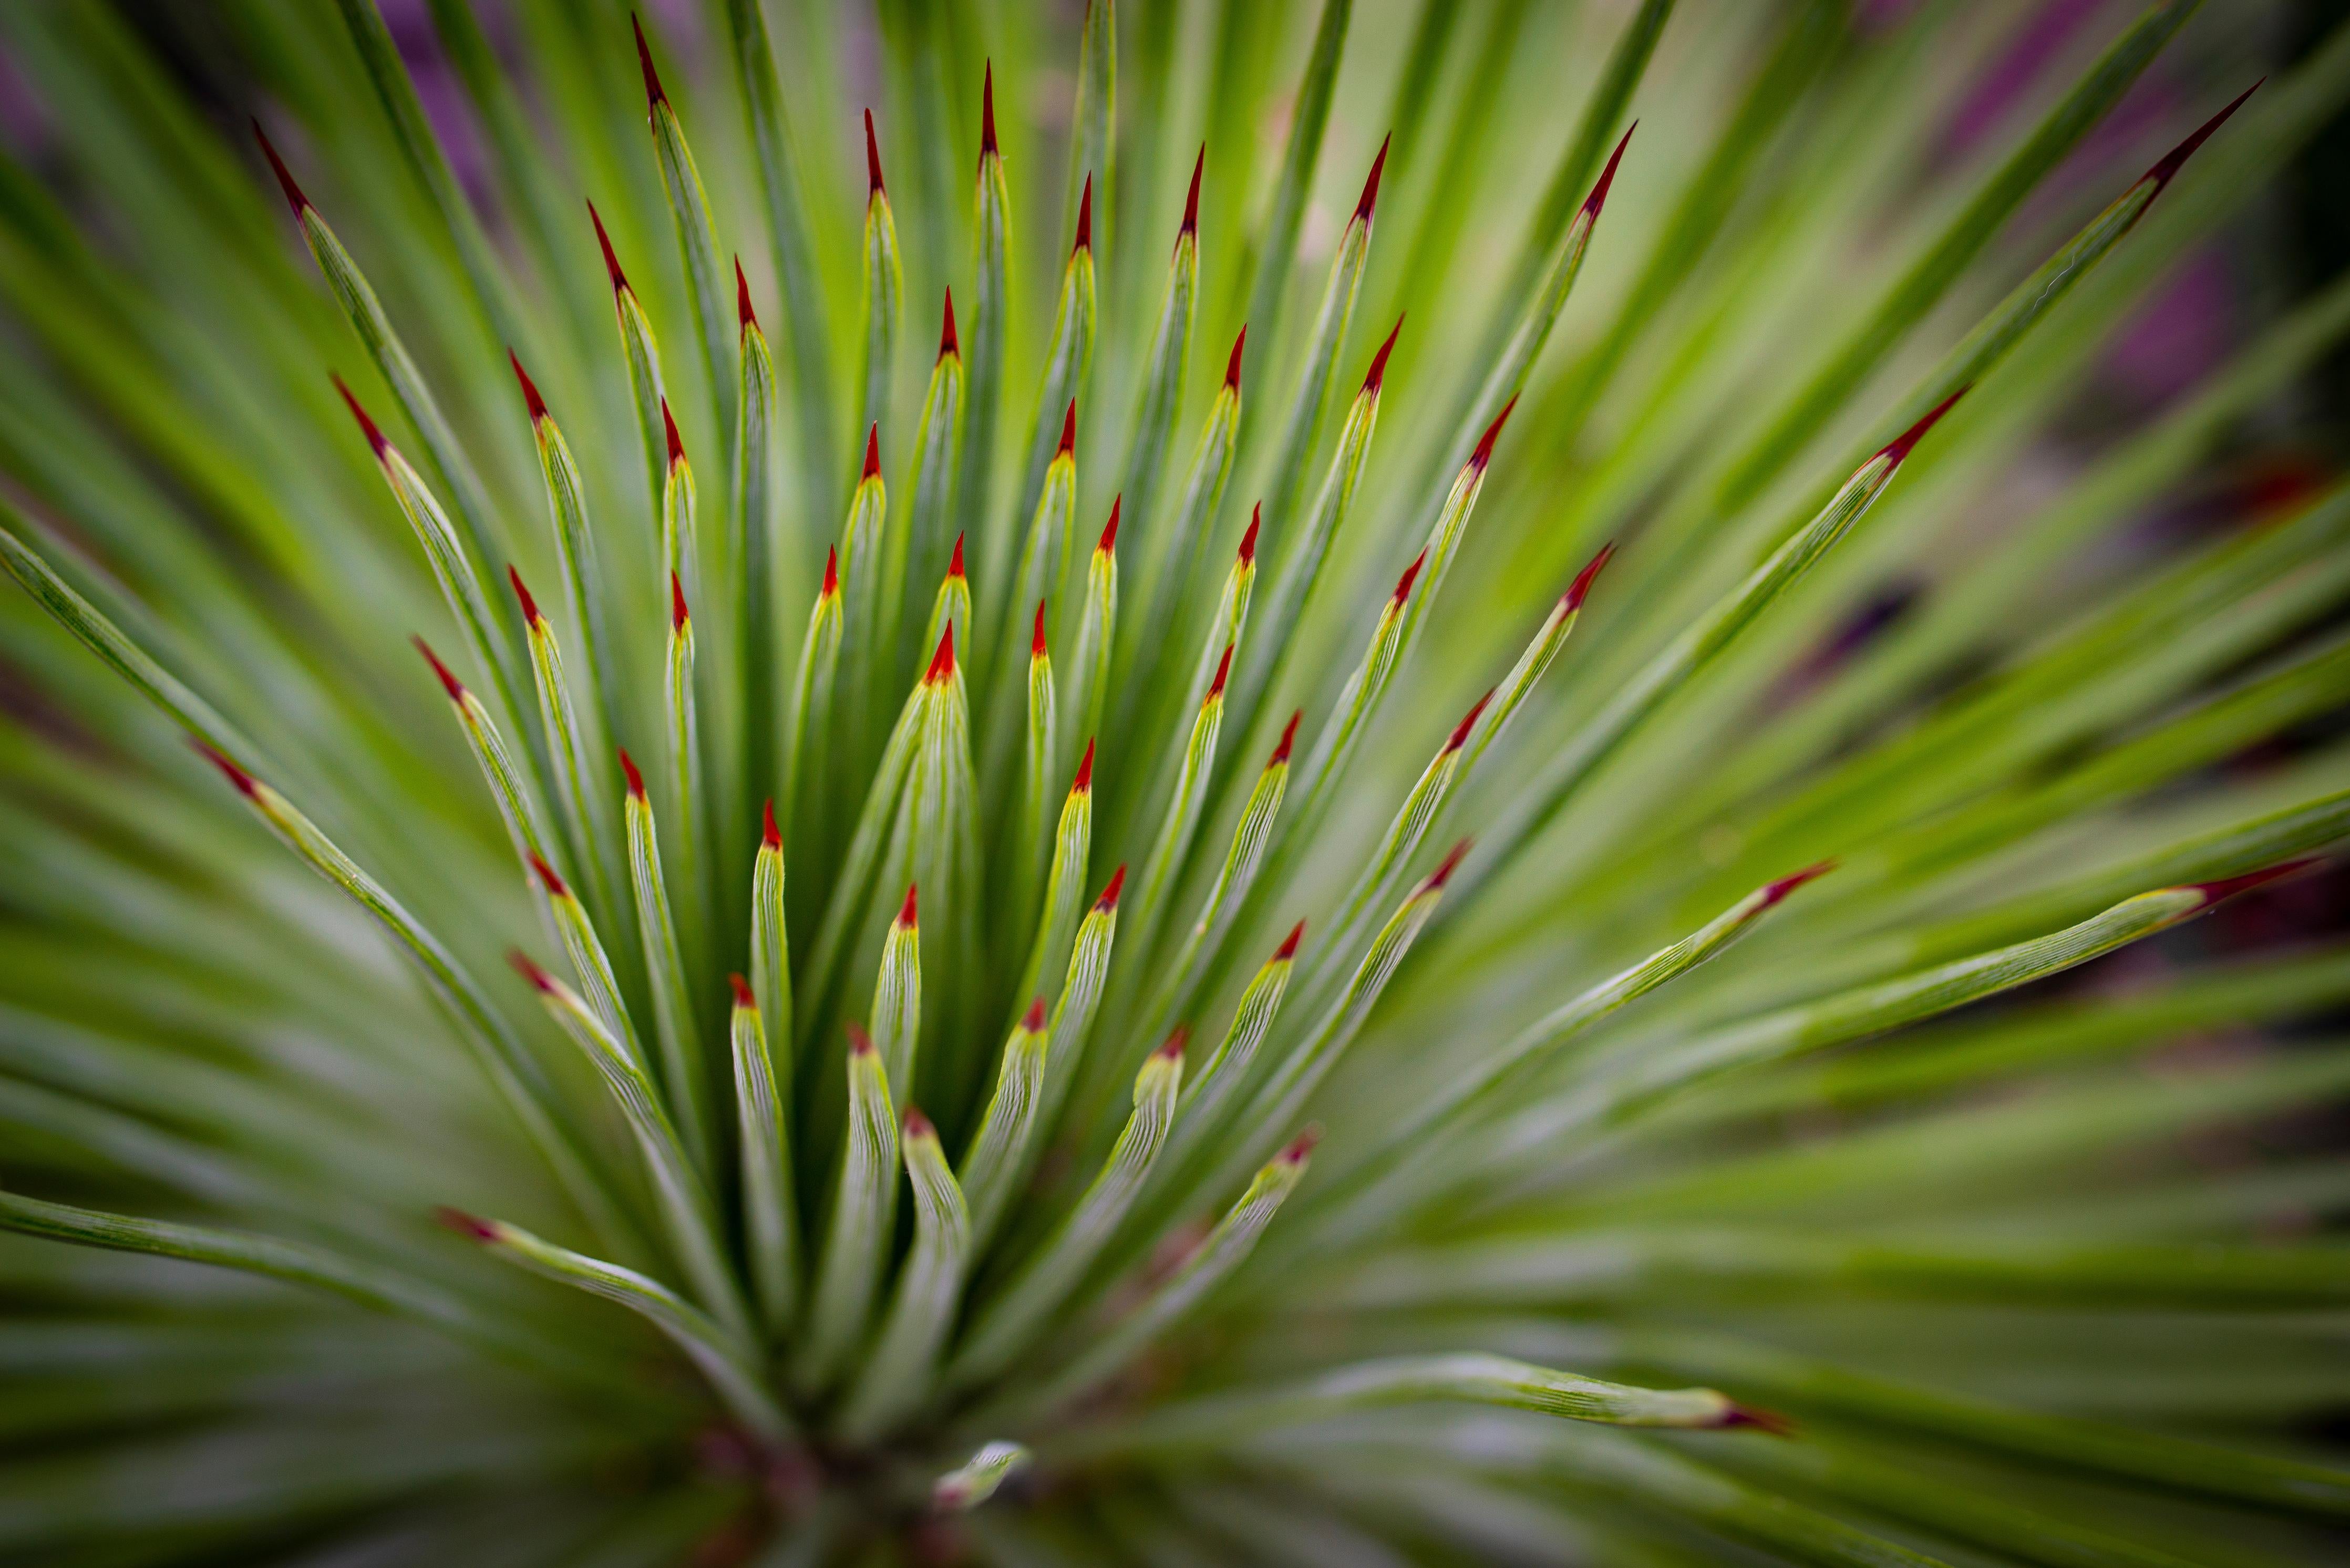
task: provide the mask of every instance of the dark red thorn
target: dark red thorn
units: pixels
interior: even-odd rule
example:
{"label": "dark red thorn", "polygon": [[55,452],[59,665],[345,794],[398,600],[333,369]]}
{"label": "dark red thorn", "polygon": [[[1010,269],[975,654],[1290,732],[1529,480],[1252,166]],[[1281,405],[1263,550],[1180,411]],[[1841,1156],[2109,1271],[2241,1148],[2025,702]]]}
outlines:
{"label": "dark red thorn", "polygon": [[297,221],[310,203],[255,117],[252,121],[253,130]]}
{"label": "dark red thorn", "polygon": [[855,1057],[871,1055],[876,1049],[869,1034],[862,1026],[850,1020],[843,1024],[849,1042],[850,1056]]}
{"label": "dark red thorn", "polygon": [[1459,867],[1471,846],[1471,839],[1464,838],[1455,845],[1430,877],[1427,886],[1430,892],[1441,889]]}
{"label": "dark red thorn", "polygon": [[631,24],[635,37],[635,42],[649,101],[649,110],[668,101],[651,58],[644,33],[637,16],[632,12]]}
{"label": "dark red thorn", "polygon": [[1380,390],[1390,354],[1399,334],[1405,317],[1399,314],[1396,324],[1374,357],[1364,381],[1362,389],[1366,393],[1375,394]]}
{"label": "dark red thorn", "polygon": [[1179,241],[1182,235],[1196,235],[1201,180],[1204,165],[1204,141],[1195,160],[1195,167],[1191,181],[1182,221],[1179,232]]}
{"label": "dark red thorn", "polygon": [[819,597],[837,597],[839,590],[839,580],[837,545],[829,546]]}
{"label": "dark red thorn", "polygon": [[1482,472],[1488,467],[1499,436],[1513,410],[1518,396],[1514,394],[1485,431],[1470,460],[1469,465]]}
{"label": "dark red thorn", "polygon": [[1638,125],[1637,119],[1627,129],[1615,149],[1583,205],[1582,211],[1596,218],[1603,208],[1621,158]]}
{"label": "dark red thorn", "polygon": [[2295,874],[2319,863],[2321,857],[2303,857],[2230,877],[2187,885],[2203,895],[2206,908],[2247,890]]}
{"label": "dark red thorn", "polygon": [[1563,608],[1569,613],[1579,610],[1597,576],[1612,558],[1617,547],[1614,542],[1606,543],[1572,582],[1562,600]]}
{"label": "dark red thorn", "polygon": [[390,444],[338,374],[330,372],[330,378],[359,426],[374,455],[380,459]]}
{"label": "dark red thorn", "polygon": [[875,479],[880,475],[880,457],[878,442],[878,421],[869,427],[859,482]]}
{"label": "dark red thorn", "polygon": [[945,298],[941,333],[938,358],[942,359],[951,355],[959,357],[959,341],[952,303],[951,285],[944,291]]}
{"label": "dark red thorn", "polygon": [[1116,869],[1094,906],[1095,909],[1106,913],[1115,909],[1118,901],[1127,872],[1127,866],[1122,862]]}
{"label": "dark red thorn", "polygon": [[1970,384],[1958,389],[1879,452],[1877,455],[1887,458],[1897,466],[1905,460],[1930,429],[1970,389]]}
{"label": "dark red thorn", "polygon": [[1071,787],[1071,794],[1090,793],[1096,750],[1096,737],[1089,736]]}
{"label": "dark red thorn", "polygon": [[1190,1035],[1190,1027],[1188,1023],[1176,1025],[1168,1038],[1154,1054],[1159,1056],[1170,1060],[1180,1059],[1183,1055]]}
{"label": "dark red thorn", "polygon": [[1323,1129],[1319,1124],[1310,1124],[1277,1157],[1281,1162],[1294,1167],[1305,1165],[1323,1136]]}
{"label": "dark red thorn", "polygon": [[1073,456],[1076,435],[1076,410],[1074,397],[1068,403],[1055,453],[1055,458],[1066,455]]}
{"label": "dark red thorn", "polygon": [[540,855],[534,851],[529,854],[530,864],[550,897],[559,898],[567,897],[569,891],[563,878]]}
{"label": "dark red thorn", "polygon": [[1046,1011],[1045,999],[1041,994],[1034,998],[1021,1023],[1021,1029],[1031,1033],[1042,1033],[1046,1026]]}
{"label": "dark red thorn", "polygon": [[733,994],[734,1007],[739,1010],[755,1011],[757,1004],[754,992],[746,979],[741,973],[730,973],[728,978]]}
{"label": "dark red thorn", "polygon": [[1442,750],[1447,754],[1458,752],[1463,746],[1471,729],[1492,700],[1497,689],[1489,689],[1463,716],[1451,733]]}
{"label": "dark red thorn", "polygon": [[690,619],[689,607],[682,590],[680,576],[674,569],[671,574],[672,631],[681,631],[685,628]]}
{"label": "dark red thorn", "polygon": [[1405,570],[1399,578],[1391,598],[1394,605],[1400,606],[1408,600],[1417,576],[1426,561],[1427,552],[1425,546],[1422,551]]}
{"label": "dark red thorn", "polygon": [[2157,194],[2175,177],[2187,161],[2265,81],[2264,76],[2229,103],[2148,170],[2141,181],[2155,181]]}
{"label": "dark red thorn", "polygon": [[1122,492],[1114,497],[1113,504],[1107,524],[1097,547],[1097,553],[1106,554],[1113,553],[1121,514],[1122,504]]}
{"label": "dark red thorn", "polygon": [[200,753],[221,772],[239,793],[250,800],[258,798],[258,784],[252,775],[224,753],[208,743],[199,740],[192,742]]}
{"label": "dark red thorn", "polygon": [[738,287],[738,330],[746,331],[757,326],[756,317],[743,268],[738,254],[733,258]]}
{"label": "dark red thorn", "polygon": [[1357,219],[1367,223],[1373,218],[1380,182],[1391,140],[1391,132],[1383,140],[1370,171],[1354,214]]}
{"label": "dark red thorn", "polygon": [[668,465],[673,472],[686,458],[679,431],[664,395],[660,400],[664,427]]}
{"label": "dark red thorn", "polygon": [[1285,764],[1289,761],[1296,733],[1302,716],[1302,709],[1294,711],[1267,765],[1272,766]]}
{"label": "dark red thorn", "polygon": [[911,929],[918,925],[918,884],[910,882],[901,908],[895,919],[895,924],[899,927]]}
{"label": "dark red thorn", "polygon": [[962,578],[967,576],[964,559],[964,534],[959,533],[954,543],[947,573],[948,579]]}
{"label": "dark red thorn", "polygon": [[766,797],[763,806],[762,842],[764,848],[778,850],[782,847],[782,837],[775,815],[773,797]]}
{"label": "dark red thorn", "polygon": [[587,203],[594,224],[611,286],[616,294],[628,289],[629,284],[597,209],[591,200]]}
{"label": "dark red thorn", "polygon": [[925,682],[934,684],[944,680],[952,676],[957,668],[953,642],[953,625],[951,619],[943,628],[941,638],[925,676]]}
{"label": "dark red thorn", "polygon": [[1792,1438],[1795,1429],[1793,1420],[1778,1413],[1760,1408],[1732,1404],[1719,1423],[1721,1429],[1750,1428],[1774,1437]]}
{"label": "dark red thorn", "polygon": [[1239,389],[1241,371],[1247,332],[1247,325],[1243,324],[1231,351],[1223,382],[1224,388],[1237,392]]}
{"label": "dark red thorn", "polygon": [[1254,558],[1261,523],[1261,501],[1253,505],[1251,520],[1238,548],[1237,560],[1243,565],[1253,564]]}
{"label": "dark red thorn", "polygon": [[983,164],[989,157],[1000,155],[993,106],[992,64],[992,58],[985,66],[983,91],[983,115],[981,157]]}
{"label": "dark red thorn", "polygon": [[514,350],[509,348],[509,359],[525,397],[528,416],[535,422],[549,416],[546,405],[532,379],[521,365]]}
{"label": "dark red thorn", "polygon": [[1031,649],[1032,659],[1045,658],[1049,652],[1046,627],[1046,600],[1039,598],[1035,614]]}
{"label": "dark red thorn", "polygon": [[1092,241],[1092,176],[1088,172],[1084,185],[1072,248],[1073,252],[1090,251]]}
{"label": "dark red thorn", "polygon": [[936,1136],[935,1128],[930,1118],[918,1107],[909,1105],[902,1118],[903,1135],[906,1138],[932,1137]]}
{"label": "dark red thorn", "polygon": [[868,202],[872,196],[887,194],[871,111],[869,108],[864,110],[864,121],[868,179]]}
{"label": "dark red thorn", "polygon": [[554,994],[556,983],[545,969],[519,950],[513,950],[507,955],[510,965],[536,990],[544,994]]}
{"label": "dark red thorn", "polygon": [[1295,959],[1306,923],[1301,919],[1292,929],[1273,955],[1274,961],[1289,961]]}
{"label": "dark red thorn", "polygon": [[434,1210],[433,1216],[435,1222],[454,1232],[484,1242],[500,1240],[501,1232],[494,1224],[452,1207],[441,1206]]}
{"label": "dark red thorn", "polygon": [[1234,645],[1229,642],[1225,646],[1214,678],[1207,694],[1206,701],[1213,701],[1222,696],[1227,683]]}
{"label": "dark red thorn", "polygon": [[1767,884],[1761,891],[1762,900],[1757,912],[1773,907],[1799,888],[1827,874],[1836,868],[1838,862],[1833,858],[1825,859]]}
{"label": "dark red thorn", "polygon": [[516,568],[510,565],[509,569],[510,583],[517,597],[527,625],[534,628],[541,623],[540,614],[533,597],[521,578]]}
{"label": "dark red thorn", "polygon": [[433,651],[421,636],[411,636],[411,641],[428,661],[452,701],[462,704],[466,695],[465,689]]}
{"label": "dark red thorn", "polygon": [[647,796],[643,779],[638,767],[625,747],[618,747],[618,756],[624,774],[628,793],[634,799],[642,800]]}

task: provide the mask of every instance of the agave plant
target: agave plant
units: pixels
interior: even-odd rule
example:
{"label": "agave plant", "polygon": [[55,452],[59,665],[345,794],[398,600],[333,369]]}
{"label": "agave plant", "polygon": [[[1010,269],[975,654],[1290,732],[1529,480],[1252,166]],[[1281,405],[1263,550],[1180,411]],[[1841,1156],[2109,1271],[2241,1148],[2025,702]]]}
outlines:
{"label": "agave plant", "polygon": [[[2150,530],[2350,327],[2350,283],[2263,315],[2168,400],[2097,398],[2113,346],[2350,98],[2350,27],[2265,83],[2264,8],[1700,4],[1150,5],[626,7],[602,0],[109,6],[91,0],[0,13],[16,110],[0,215],[5,557],[0,1048],[1,1559],[29,1563],[2276,1563],[2340,1552],[2343,1251],[2323,1231],[2350,1185],[2308,1115],[2350,1088],[2350,1052],[2267,1028],[2350,1000],[2350,950],[2177,931],[2350,835],[2350,755],[2324,727],[2350,695],[2350,500],[2323,461]],[[2288,887],[2239,905],[2303,935]]]}

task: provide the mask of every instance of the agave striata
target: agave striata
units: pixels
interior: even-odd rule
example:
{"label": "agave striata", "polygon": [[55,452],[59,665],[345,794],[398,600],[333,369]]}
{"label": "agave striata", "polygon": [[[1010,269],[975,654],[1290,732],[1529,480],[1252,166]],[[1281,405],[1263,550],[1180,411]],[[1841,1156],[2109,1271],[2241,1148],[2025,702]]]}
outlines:
{"label": "agave striata", "polygon": [[[14,109],[0,200],[0,554],[25,590],[0,607],[0,1562],[33,1563],[1412,1563],[2279,1564],[2338,1555],[2350,1490],[2340,1450],[2343,1157],[2296,1128],[2350,1087],[2350,1050],[2262,1030],[2350,1000],[2350,947],[2228,950],[2203,925],[2026,995],[1990,1001],[2174,929],[2350,836],[2350,754],[2322,723],[2350,698],[2350,495],[2314,466],[2199,529],[2142,529],[2350,330],[2350,282],[2250,324],[2168,401],[2101,395],[2115,340],[2246,214],[2350,95],[2350,26],[2250,94],[2270,8],[1640,0],[824,5],[553,0],[57,2],[0,10]],[[2291,928],[2308,882],[2247,898]]]}

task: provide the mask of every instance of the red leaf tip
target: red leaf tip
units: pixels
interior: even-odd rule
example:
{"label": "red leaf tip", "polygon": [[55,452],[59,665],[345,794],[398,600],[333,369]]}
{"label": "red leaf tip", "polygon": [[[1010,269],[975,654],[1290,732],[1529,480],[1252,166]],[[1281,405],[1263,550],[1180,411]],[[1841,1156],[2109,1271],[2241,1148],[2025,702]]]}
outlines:
{"label": "red leaf tip", "polygon": [[1761,890],[1762,901],[1758,910],[1773,907],[1799,888],[1824,876],[1836,868],[1838,862],[1832,858],[1823,860],[1768,884]]}
{"label": "red leaf tip", "polygon": [[1416,578],[1425,563],[1428,550],[1424,546],[1422,551],[1405,570],[1399,578],[1391,597],[1393,604],[1399,607],[1408,600]]}
{"label": "red leaf tip", "polygon": [[2203,895],[2205,908],[2248,890],[2299,873],[2319,863],[2321,857],[2303,857],[2230,877],[2187,885]]}
{"label": "red leaf tip", "polygon": [[1455,845],[1430,877],[1427,885],[1430,891],[1441,889],[1461,864],[1471,846],[1471,840],[1464,838]]}
{"label": "red leaf tip", "polygon": [[411,636],[412,643],[428,661],[451,701],[463,704],[466,694],[465,688],[437,656],[421,636]]}
{"label": "red leaf tip", "polygon": [[1226,642],[1217,670],[1206,697],[1207,701],[1218,701],[1224,692],[1228,679],[1233,649],[1233,644]]}
{"label": "red leaf tip", "polygon": [[1093,180],[1089,171],[1085,181],[1071,253],[1090,252],[1092,241]]}
{"label": "red leaf tip", "polygon": [[668,465],[672,472],[686,460],[681,435],[665,396],[660,399],[660,408],[664,427]]}
{"label": "red leaf tip", "polygon": [[1596,218],[1604,206],[1619,162],[1638,125],[1637,119],[1630,125],[1614,150],[1583,206],[1583,211],[1591,214]]}
{"label": "red leaf tip", "polygon": [[239,793],[250,800],[258,798],[258,784],[250,774],[217,748],[199,740],[192,742],[196,748],[213,765],[216,767]]}
{"label": "red leaf tip", "polygon": [[864,110],[864,123],[868,181],[868,201],[874,196],[886,194],[886,190],[872,115],[869,108]]}
{"label": "red leaf tip", "polygon": [[1120,520],[1122,506],[1122,492],[1114,497],[1113,504],[1105,527],[1097,547],[1097,553],[1109,554],[1113,552]]}
{"label": "red leaf tip", "polygon": [[512,950],[507,955],[510,965],[536,991],[543,994],[553,994],[556,983],[546,970],[520,950]]}
{"label": "red leaf tip", "polygon": [[675,570],[670,574],[671,591],[671,618],[673,632],[681,632],[686,628],[690,620],[689,606],[682,590],[681,576]]}
{"label": "red leaf tip", "polygon": [[878,441],[878,421],[869,426],[860,475],[860,483],[879,478],[880,472],[880,457]]}
{"label": "red leaf tip", "polygon": [[598,213],[591,200],[587,203],[596,233],[611,286],[616,294],[627,290],[629,284]]}
{"label": "red leaf tip", "polygon": [[1032,659],[1045,659],[1049,653],[1046,623],[1047,601],[1040,597],[1035,607],[1030,653]]}
{"label": "red leaf tip", "polygon": [[910,882],[901,907],[893,922],[895,926],[904,929],[912,929],[918,927],[918,884]]}
{"label": "red leaf tip", "polygon": [[1751,1428],[1779,1438],[1791,1438],[1794,1432],[1794,1425],[1791,1419],[1776,1412],[1732,1403],[1717,1424],[1721,1429]]}
{"label": "red leaf tip", "polygon": [[1096,737],[1088,736],[1086,748],[1074,778],[1071,789],[1072,794],[1090,793],[1095,759]]}
{"label": "red leaf tip", "polygon": [[646,798],[646,790],[640,772],[625,747],[618,747],[618,757],[623,771],[629,794],[633,798],[640,801]]}
{"label": "red leaf tip", "polygon": [[772,850],[781,850],[782,837],[775,814],[773,797],[767,797],[763,804],[762,843],[764,847]]}
{"label": "red leaf tip", "polygon": [[964,558],[964,534],[959,533],[954,542],[946,576],[950,580],[967,577]]}
{"label": "red leaf tip", "polygon": [[516,596],[526,623],[535,629],[542,624],[542,618],[533,597],[521,578],[516,568],[510,564],[509,568],[509,583]]}
{"label": "red leaf tip", "polygon": [[1367,223],[1374,215],[1381,178],[1392,139],[1391,132],[1382,141],[1367,177],[1355,213],[1356,219]]}
{"label": "red leaf tip", "polygon": [[1970,384],[1959,388],[1880,451],[1877,455],[1887,458],[1897,466],[1906,459],[1916,446],[1934,426],[1970,389]]}
{"label": "red leaf tip", "polygon": [[433,1216],[435,1222],[454,1232],[483,1242],[497,1241],[502,1236],[501,1229],[494,1223],[452,1207],[442,1206],[434,1210]]}
{"label": "red leaf tip", "polygon": [[251,121],[253,131],[296,220],[310,203],[276,148],[262,128],[257,118],[253,118]]}
{"label": "red leaf tip", "polygon": [[1302,919],[1293,926],[1274,954],[1274,961],[1290,961],[1294,959],[1301,940],[1305,923]]}
{"label": "red leaf tip", "polygon": [[949,286],[945,290],[942,325],[938,357],[942,359],[950,356],[959,356],[959,341],[952,303],[951,289]]}
{"label": "red leaf tip", "polygon": [[1195,167],[1191,176],[1182,221],[1179,232],[1179,242],[1183,235],[1196,235],[1201,180],[1204,167],[1204,145],[1203,141],[1195,159]]}
{"label": "red leaf tip", "polygon": [[926,682],[935,684],[944,681],[956,672],[956,660],[953,643],[953,626],[951,619],[942,630],[942,635],[925,675]]}
{"label": "red leaf tip", "polygon": [[1323,1137],[1323,1129],[1319,1124],[1311,1124],[1284,1147],[1277,1158],[1280,1162],[1294,1167],[1305,1165]]}
{"label": "red leaf tip", "polygon": [[837,545],[828,546],[827,554],[820,593],[820,597],[828,598],[838,597],[839,587]]}
{"label": "red leaf tip", "polygon": [[844,1023],[844,1029],[849,1043],[849,1053],[852,1058],[874,1054],[876,1047],[870,1036],[865,1028],[853,1021]]}
{"label": "red leaf tip", "polygon": [[1033,999],[1021,1022],[1020,1028],[1029,1033],[1042,1033],[1046,1026],[1046,1010],[1045,997],[1038,995]]}
{"label": "red leaf tip", "polygon": [[531,420],[535,422],[548,417],[547,408],[535,383],[522,366],[515,351],[509,348],[509,359],[525,400],[526,410]]}
{"label": "red leaf tip", "polygon": [[1237,560],[1243,565],[1252,565],[1254,560],[1261,522],[1262,501],[1253,504],[1251,520],[1237,550]]}
{"label": "red leaf tip", "polygon": [[1489,464],[1500,434],[1510,418],[1518,398],[1514,393],[1484,432],[1470,460],[1469,466],[1482,472]]}
{"label": "red leaf tip", "polygon": [[649,110],[666,102],[666,97],[651,57],[644,33],[637,16],[632,11],[631,22],[635,43],[649,102]]}
{"label": "red leaf tip", "polygon": [[1302,709],[1294,711],[1284,728],[1268,763],[1268,767],[1286,764],[1290,758],[1297,730],[1302,718]]}
{"label": "red leaf tip", "polygon": [[1184,1054],[1191,1031],[1188,1023],[1176,1025],[1166,1040],[1154,1053],[1156,1056],[1170,1060],[1178,1060]]}
{"label": "red leaf tip", "polygon": [[936,1129],[931,1120],[919,1107],[909,1105],[902,1117],[903,1135],[907,1139],[936,1137]]}
{"label": "red leaf tip", "polygon": [[1389,357],[1399,334],[1405,316],[1399,314],[1396,324],[1375,355],[1363,383],[1363,392],[1375,394],[1381,389]]}
{"label": "red leaf tip", "polygon": [[1612,558],[1617,547],[1611,540],[1603,545],[1591,560],[1577,575],[1562,598],[1562,607],[1568,614],[1579,610],[1597,576]]}
{"label": "red leaf tip", "polygon": [[737,286],[738,330],[746,331],[757,327],[755,313],[745,274],[738,254],[733,259]]}
{"label": "red leaf tip", "polygon": [[1107,912],[1115,909],[1120,897],[1128,867],[1122,863],[1116,868],[1094,907],[1097,911]]}
{"label": "red leaf tip", "polygon": [[1451,732],[1443,748],[1445,753],[1457,753],[1464,744],[1471,731],[1495,694],[1495,689],[1489,689],[1464,715]]}
{"label": "red leaf tip", "polygon": [[2224,107],[2149,169],[2142,179],[2155,182],[2158,194],[2176,175],[2187,161],[2265,81],[2264,76]]}
{"label": "red leaf tip", "polygon": [[1076,404],[1074,397],[1068,403],[1055,457],[1073,456],[1076,435]]}
{"label": "red leaf tip", "polygon": [[757,1004],[755,995],[745,977],[739,973],[729,973],[728,979],[733,995],[733,1005],[736,1009],[755,1011]]}
{"label": "red leaf tip", "polygon": [[561,877],[536,851],[529,853],[530,863],[550,898],[559,898],[568,897],[568,888]]}
{"label": "red leaf tip", "polygon": [[993,104],[992,58],[985,65],[983,89],[983,114],[981,156],[983,165],[988,158],[1000,156]]}
{"label": "red leaf tip", "polygon": [[330,372],[330,378],[360,428],[374,455],[380,459],[389,447],[389,442],[338,374]]}
{"label": "red leaf tip", "polygon": [[1245,323],[1241,328],[1231,351],[1223,382],[1224,389],[1238,392],[1243,355],[1248,328]]}

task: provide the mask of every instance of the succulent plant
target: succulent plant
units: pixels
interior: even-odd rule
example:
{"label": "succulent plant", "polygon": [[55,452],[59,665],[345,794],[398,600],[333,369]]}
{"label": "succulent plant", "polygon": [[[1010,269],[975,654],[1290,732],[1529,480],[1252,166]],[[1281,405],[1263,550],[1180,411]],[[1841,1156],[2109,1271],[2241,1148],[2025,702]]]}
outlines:
{"label": "succulent plant", "polygon": [[[536,0],[113,5],[10,5],[0,53],[20,90],[0,194],[0,556],[26,592],[0,607],[0,1562],[35,1563],[2315,1563],[2343,1545],[2341,1155],[2308,1120],[2350,1088],[2350,1052],[2279,1025],[2350,1000],[2350,948],[2202,941],[2178,929],[2350,836],[2350,755],[2326,729],[2350,696],[2350,500],[2324,461],[2168,531],[2141,527],[2350,331],[2350,283],[2265,314],[2178,395],[2080,419],[2116,337],[2241,214],[2350,96],[2350,26],[2252,93],[2265,7],[1634,4],[821,5]],[[2246,898],[2301,938],[2286,888]]]}

